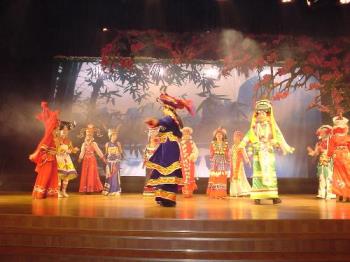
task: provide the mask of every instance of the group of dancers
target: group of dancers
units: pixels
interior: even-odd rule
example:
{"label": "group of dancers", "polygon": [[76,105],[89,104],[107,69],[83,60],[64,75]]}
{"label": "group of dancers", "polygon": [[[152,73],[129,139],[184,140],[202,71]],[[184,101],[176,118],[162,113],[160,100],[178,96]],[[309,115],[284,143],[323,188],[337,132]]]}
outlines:
{"label": "group of dancers", "polygon": [[[230,183],[229,195],[234,197],[250,195],[255,204],[261,204],[262,200],[269,199],[275,204],[281,203],[278,192],[275,158],[276,151],[281,151],[284,155],[294,153],[294,148],[288,145],[275,120],[270,100],[260,100],[256,102],[249,131],[244,135],[239,131],[233,132],[233,146],[229,148],[227,137],[227,132],[222,126],[214,130],[212,140],[210,144],[210,156],[211,164],[207,190],[207,195],[211,198],[227,198],[227,177]],[[192,138],[193,129],[184,125],[176,110],[186,109],[190,114],[194,113],[192,101],[171,96],[167,94],[161,94],[157,100],[162,104],[164,117],[159,119],[151,118],[145,120],[148,130],[148,142],[144,152],[144,166],[146,170],[146,176],[143,195],[153,195],[158,204],[165,207],[172,207],[176,205],[176,195],[181,187],[184,197],[192,197],[194,192],[197,188],[196,181],[195,162],[199,153],[196,145]],[[68,137],[68,131],[74,127],[73,123],[59,120],[57,111],[51,111],[46,102],[42,102],[43,112],[37,117],[45,124],[45,134],[34,153],[30,155],[30,159],[36,163],[37,178],[33,190],[33,197],[39,199],[51,196],[58,197],[68,197],[67,188],[69,181],[78,177],[70,156],[71,153],[77,153],[80,149],[73,146]],[[340,115],[333,118],[334,127],[323,125],[316,131],[320,141],[312,148],[308,147],[309,156],[318,156],[317,173],[319,177],[318,198],[330,199],[338,196],[339,200],[350,201],[350,137],[348,133],[347,119]],[[118,138],[119,127],[107,130],[110,141],[105,144],[104,153],[94,141],[94,135],[100,136],[101,131],[92,125],[81,130],[80,136],[85,138],[80,151],[78,161],[82,163],[79,192],[102,192],[102,194],[111,196],[120,194],[121,190],[120,175],[120,164],[123,158],[123,150]],[[96,154],[106,164],[106,180],[103,186],[100,180],[97,167]],[[248,182],[244,168],[245,163],[253,168],[252,186]]]}
{"label": "group of dancers", "polygon": [[[33,191],[33,198],[38,199],[49,197],[68,197],[67,188],[70,180],[77,178],[77,172],[71,159],[70,154],[80,151],[78,162],[82,162],[79,191],[85,193],[102,192],[102,194],[112,196],[120,194],[121,190],[120,177],[120,163],[123,157],[123,150],[119,141],[117,140],[119,128],[113,128],[108,130],[108,136],[110,141],[105,144],[104,153],[102,151],[94,140],[94,135],[101,136],[100,130],[91,124],[82,129],[79,136],[85,138],[81,148],[73,147],[72,143],[68,136],[68,132],[75,126],[75,123],[64,121],[60,121],[58,117],[59,111],[51,111],[48,106],[47,102],[42,102],[42,112],[37,116],[38,120],[42,121],[45,127],[45,132],[44,136],[33,153],[29,157],[36,165],[37,176]],[[106,164],[106,178],[103,186],[99,175],[96,154]]]}
{"label": "group of dancers", "polygon": [[318,157],[317,172],[319,179],[319,185],[317,197],[324,199],[333,199],[338,198],[338,201],[343,201],[350,202],[350,137],[348,133],[349,130],[348,125],[348,119],[340,114],[337,116],[333,117],[333,126],[327,125],[322,125],[316,132],[318,140],[314,148],[308,147],[308,154],[313,157]]}

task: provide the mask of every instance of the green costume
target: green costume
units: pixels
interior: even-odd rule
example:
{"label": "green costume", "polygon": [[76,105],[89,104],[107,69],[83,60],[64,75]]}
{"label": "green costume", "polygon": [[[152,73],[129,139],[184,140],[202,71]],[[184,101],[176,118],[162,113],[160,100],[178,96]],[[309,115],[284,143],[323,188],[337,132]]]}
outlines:
{"label": "green costume", "polygon": [[[252,184],[251,199],[257,200],[260,199],[278,199],[278,191],[277,178],[275,166],[275,149],[280,148],[284,154],[291,153],[295,150],[287,144],[282,134],[275,121],[271,103],[267,100],[261,100],[256,103],[255,111],[252,120],[251,126],[238,147],[244,148],[248,145],[250,146],[249,150],[253,157],[253,177]],[[260,117],[260,115],[264,115],[266,117]]]}

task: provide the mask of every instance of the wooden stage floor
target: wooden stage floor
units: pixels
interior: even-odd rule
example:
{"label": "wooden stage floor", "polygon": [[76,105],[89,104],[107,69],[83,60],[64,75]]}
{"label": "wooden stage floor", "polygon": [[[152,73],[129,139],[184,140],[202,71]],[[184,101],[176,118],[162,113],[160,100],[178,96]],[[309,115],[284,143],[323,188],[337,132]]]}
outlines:
{"label": "wooden stage floor", "polygon": [[8,214],[44,216],[83,217],[88,217],[149,219],[187,219],[210,220],[262,220],[270,219],[274,220],[295,219],[350,219],[350,203],[341,203],[334,200],[322,200],[316,199],[314,195],[282,195],[281,198],[283,202],[277,205],[272,205],[271,202],[266,200],[262,205],[254,205],[252,200],[248,198],[228,198],[223,200],[215,199],[210,199],[204,195],[196,195],[190,199],[178,195],[177,206],[173,208],[166,208],[158,206],[154,201],[152,197],[145,197],[140,194],[124,194],[114,197],[108,197],[97,194],[89,195],[71,193],[69,198],[56,199],[32,200],[30,193],[2,193],[0,196],[0,215]]}

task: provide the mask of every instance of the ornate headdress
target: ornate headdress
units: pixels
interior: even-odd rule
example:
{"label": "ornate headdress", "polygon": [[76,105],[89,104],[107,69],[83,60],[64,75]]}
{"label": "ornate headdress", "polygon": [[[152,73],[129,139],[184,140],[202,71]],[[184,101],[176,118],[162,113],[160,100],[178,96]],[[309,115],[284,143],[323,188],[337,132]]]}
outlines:
{"label": "ornate headdress", "polygon": [[226,129],[225,129],[220,126],[219,128],[218,126],[218,128],[214,130],[213,135],[214,138],[216,138],[217,133],[222,133],[224,141],[225,140],[227,139],[227,133]]}
{"label": "ornate headdress", "polygon": [[183,99],[174,97],[169,95],[165,93],[162,93],[157,99],[157,101],[160,101],[163,105],[164,106],[169,108],[173,110],[180,109],[186,109],[193,117],[194,113],[194,109],[192,101],[190,100]]}
{"label": "ornate headdress", "polygon": [[328,136],[329,135],[330,135],[332,131],[332,127],[329,125],[323,125],[321,126],[317,129],[316,134],[318,136],[320,136],[321,132],[322,131],[324,130]]}
{"label": "ornate headdress", "polygon": [[102,137],[103,135],[101,133],[100,129],[95,127],[93,124],[87,124],[89,125],[85,128],[83,128],[81,129],[79,134],[78,137],[83,138],[87,133],[92,134],[92,136],[94,136],[95,132],[98,137]]}
{"label": "ornate headdress", "polygon": [[332,117],[334,118],[332,119],[334,127],[346,127],[348,123],[349,120],[345,117],[344,117],[334,116],[336,117]]}
{"label": "ornate headdress", "polygon": [[272,108],[272,105],[270,101],[266,99],[262,99],[264,100],[260,100],[256,102],[255,107],[255,111],[260,111],[271,112]]}
{"label": "ornate headdress", "polygon": [[190,136],[191,135],[193,134],[193,129],[191,127],[187,127],[187,126],[181,129],[183,130],[180,130],[184,133],[188,132]]}
{"label": "ornate headdress", "polygon": [[69,130],[71,130],[76,126],[76,122],[74,120],[73,122],[67,121],[60,121],[59,124],[59,130],[63,130],[65,127]]}
{"label": "ornate headdress", "polygon": [[[261,99],[263,100],[258,100],[255,105],[255,112],[262,111],[269,113],[269,117],[272,129],[272,134],[273,138],[276,138],[276,127],[277,125],[274,118],[273,110],[272,105],[270,101],[266,99]],[[253,114],[252,120],[251,123],[251,129],[253,129],[254,131],[256,124],[256,114]],[[257,140],[256,136],[253,135],[251,138],[252,139],[255,141]]]}
{"label": "ornate headdress", "polygon": [[332,133],[335,134],[340,134],[344,135],[344,134],[348,133],[349,128],[348,126],[348,122],[349,120],[345,117],[334,116],[332,120],[333,120],[333,128]]}
{"label": "ornate headdress", "polygon": [[[286,151],[291,153],[295,149],[288,145],[283,136],[275,120],[272,105],[270,101],[265,99],[256,102],[255,107],[255,112],[260,111],[264,111],[269,113],[268,117],[270,121],[271,128],[272,138],[276,140],[281,147]],[[249,136],[249,140],[251,143],[255,143],[259,140],[258,139],[255,129],[256,125],[256,114],[253,114],[253,115],[250,128]],[[278,133],[279,135],[276,134]]]}
{"label": "ornate headdress", "polygon": [[243,133],[240,131],[234,131],[233,136],[234,137],[238,137],[242,138],[243,137]]}
{"label": "ornate headdress", "polygon": [[113,134],[119,135],[120,127],[122,125],[118,125],[116,128],[112,128],[108,129],[108,136],[110,139]]}
{"label": "ornate headdress", "polygon": [[148,138],[149,138],[158,134],[159,132],[159,128],[160,130],[159,126],[157,127],[149,127],[147,132]]}

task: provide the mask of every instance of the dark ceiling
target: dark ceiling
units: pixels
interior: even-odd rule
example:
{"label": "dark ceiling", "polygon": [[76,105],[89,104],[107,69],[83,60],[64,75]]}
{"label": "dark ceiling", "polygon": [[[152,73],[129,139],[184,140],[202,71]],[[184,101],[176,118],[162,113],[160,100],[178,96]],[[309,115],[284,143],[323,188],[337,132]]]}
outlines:
{"label": "dark ceiling", "polygon": [[18,60],[40,58],[47,59],[56,54],[98,56],[100,48],[108,39],[112,38],[113,30],[106,33],[101,32],[101,28],[105,27],[116,30],[121,29],[157,29],[165,31],[196,31],[226,28],[233,28],[240,31],[252,33],[268,33],[299,34],[322,36],[332,36],[350,34],[350,5],[339,5],[337,0],[312,0],[316,3],[310,7],[306,5],[306,0],[296,0],[288,4],[282,4],[280,0],[55,0],[6,0],[1,2],[1,49],[3,57]]}

